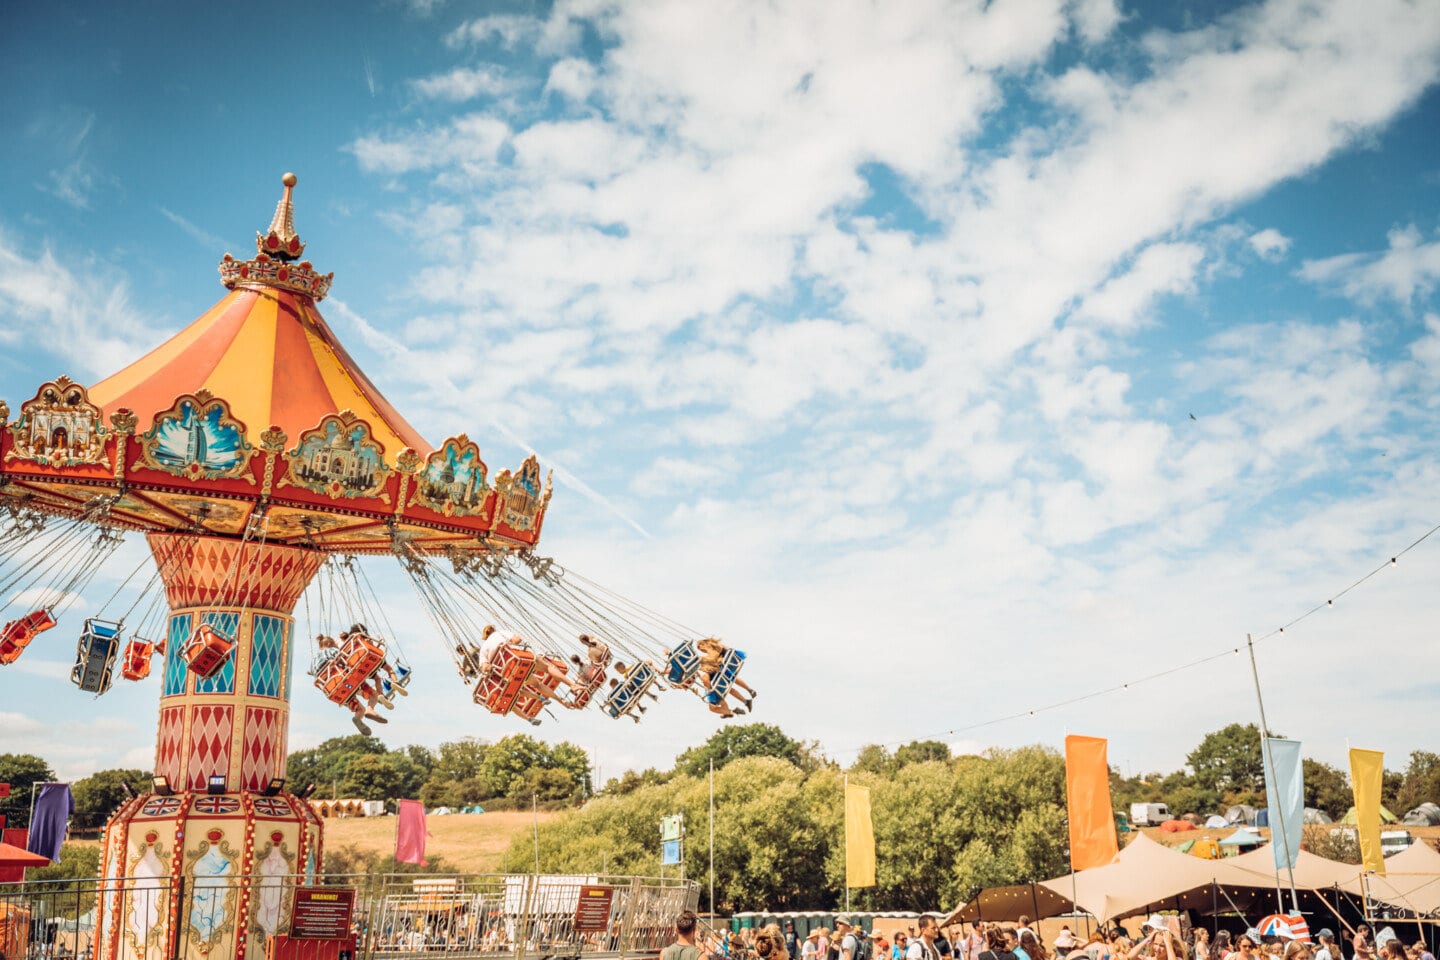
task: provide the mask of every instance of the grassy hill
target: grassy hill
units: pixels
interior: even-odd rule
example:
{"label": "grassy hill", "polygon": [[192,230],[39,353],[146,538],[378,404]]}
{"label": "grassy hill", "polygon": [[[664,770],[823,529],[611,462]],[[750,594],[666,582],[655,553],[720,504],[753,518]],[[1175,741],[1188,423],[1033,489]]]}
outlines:
{"label": "grassy hill", "polygon": [[[528,836],[532,828],[533,816],[529,811],[517,812],[507,811],[427,817],[428,838],[426,851],[429,858],[440,857],[448,869],[465,873],[482,873],[497,871],[504,852],[516,836]],[[394,853],[396,821],[394,816],[329,819],[325,825],[325,844],[327,851],[349,846],[363,852],[388,856]],[[542,824],[562,814],[542,812],[537,816]]]}

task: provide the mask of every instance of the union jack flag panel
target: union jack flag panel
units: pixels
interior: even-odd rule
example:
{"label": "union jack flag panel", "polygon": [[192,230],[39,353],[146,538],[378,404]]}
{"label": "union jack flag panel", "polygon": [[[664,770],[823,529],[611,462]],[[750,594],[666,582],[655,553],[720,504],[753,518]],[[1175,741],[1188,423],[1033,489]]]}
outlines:
{"label": "union jack flag panel", "polygon": [[237,798],[218,796],[203,796],[195,800],[192,807],[193,813],[208,815],[215,815],[232,814],[240,811],[241,801]]}

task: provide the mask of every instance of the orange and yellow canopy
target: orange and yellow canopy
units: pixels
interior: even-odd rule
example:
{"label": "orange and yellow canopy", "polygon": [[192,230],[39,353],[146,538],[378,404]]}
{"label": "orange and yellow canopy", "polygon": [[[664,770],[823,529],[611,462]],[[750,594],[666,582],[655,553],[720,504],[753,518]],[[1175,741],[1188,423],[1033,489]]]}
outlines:
{"label": "orange and yellow canopy", "polygon": [[138,431],[148,430],[155,414],[169,410],[176,397],[203,389],[228,402],[233,416],[246,425],[249,442],[258,444],[260,434],[273,424],[284,430],[292,443],[305,431],[316,427],[324,416],[348,409],[371,425],[373,438],[384,446],[386,458],[391,461],[406,446],[425,456],[433,450],[423,437],[396,411],[347,354],[309,297],[284,289],[248,285],[235,288],[206,313],[155,350],[90,389],[88,397],[108,414],[124,406],[138,417]]}

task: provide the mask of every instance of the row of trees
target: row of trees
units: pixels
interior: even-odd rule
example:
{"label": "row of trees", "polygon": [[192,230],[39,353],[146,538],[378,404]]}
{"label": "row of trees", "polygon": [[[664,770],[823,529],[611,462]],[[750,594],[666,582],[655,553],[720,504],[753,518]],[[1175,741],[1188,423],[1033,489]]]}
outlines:
{"label": "row of trees", "polygon": [[[1232,803],[1264,806],[1264,774],[1261,735],[1255,724],[1235,724],[1210,733],[1186,756],[1186,768],[1168,773],[1150,772],[1127,778],[1112,769],[1112,796],[1118,809],[1127,809],[1131,802],[1164,802],[1174,814],[1221,812]],[[1386,770],[1381,801],[1399,815],[1426,801],[1440,802],[1440,756],[1428,751],[1413,751],[1404,771]],[[1311,758],[1303,759],[1305,806],[1319,809],[1338,820],[1353,804],[1349,772]]]}
{"label": "row of trees", "polygon": [[391,751],[376,738],[355,735],[329,740],[313,749],[291,754],[286,775],[294,787],[314,783],[322,794],[392,801],[404,798],[419,798],[430,808],[483,804],[492,809],[530,803],[532,796],[552,805],[583,802],[590,794],[590,767],[588,753],[573,743],[548,744],[521,733],[491,743],[471,737],[444,743],[433,751],[415,744]]}
{"label": "row of trees", "polygon": [[[529,805],[533,795],[548,806],[579,804],[590,796],[590,767],[587,752],[572,743],[547,744],[525,735],[508,736],[492,744],[471,737],[442,744],[435,751],[413,745],[391,750],[376,738],[354,735],[326,741],[315,748],[290,754],[286,776],[290,789],[298,791],[313,783],[318,795],[391,801],[419,797],[429,808],[481,804],[491,809]],[[84,831],[99,829],[125,798],[126,785],[138,792],[148,789],[151,772],[134,769],[106,769],[71,783],[76,808],[71,827]],[[10,797],[0,799],[0,812],[11,826],[28,826],[32,785],[58,779],[46,760],[31,754],[0,754],[0,783],[11,784]]]}
{"label": "row of trees", "polygon": [[[681,812],[692,829],[689,863],[708,861],[708,772],[714,765],[716,905],[719,909],[799,910],[832,908],[844,895],[843,778],[870,787],[877,856],[877,887],[851,896],[858,909],[874,906],[926,909],[957,903],[982,887],[1058,876],[1067,869],[1063,756],[1055,750],[1038,746],[955,758],[944,742],[916,740],[893,751],[878,745],[864,747],[848,770],[823,756],[816,745],[797,742],[772,725],[751,724],[724,727],[705,743],[681,754],[671,770],[631,771],[608,782],[600,795],[575,812],[541,827],[537,845],[542,871],[652,873],[659,868],[658,825],[662,817]],[[1234,803],[1263,804],[1264,787],[1260,735],[1254,725],[1235,724],[1207,735],[1187,757],[1187,770],[1125,778],[1112,769],[1112,798],[1117,810],[1139,801],[1165,801],[1174,812],[1211,813]],[[1412,754],[1406,771],[1387,773],[1384,801],[1399,811],[1440,797],[1440,758],[1423,751]],[[1339,817],[1351,804],[1348,775],[1332,766],[1306,759],[1306,803]],[[518,838],[504,859],[506,870],[534,869],[535,840]],[[1344,851],[1319,851],[1344,858]]]}

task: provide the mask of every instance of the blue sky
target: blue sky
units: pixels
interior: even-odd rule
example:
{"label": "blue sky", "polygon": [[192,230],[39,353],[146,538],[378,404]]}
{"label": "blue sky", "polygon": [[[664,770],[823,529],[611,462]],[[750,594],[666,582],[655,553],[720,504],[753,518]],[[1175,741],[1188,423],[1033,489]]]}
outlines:
{"label": "blue sky", "polygon": [[[235,8],[62,4],[1,14],[0,394],[16,406],[56,372],[94,383],[202,312],[222,295],[215,264],[268,223],[284,170],[298,173],[296,224],[317,267],[337,274],[323,311],[372,378],[432,442],[465,430],[496,472],[535,449],[561,476],[543,548],[584,573],[749,651],[758,715],[846,760],[860,744],[941,735],[961,748],[1059,741],[1067,731],[1111,737],[1111,758],[1131,769],[1174,769],[1206,730],[1256,717],[1243,659],[1228,659],[1029,719],[986,722],[1188,661],[1290,621],[1440,522],[1435,391],[1440,382],[1440,91],[1440,9],[1400,0],[1155,4],[1086,0],[939,2],[461,4],[437,1],[346,6],[344,13],[265,3]],[[1433,743],[1420,723],[1435,697],[1413,679],[1430,667],[1440,542],[1424,545],[1333,607],[1258,647],[1271,722],[1317,757],[1339,763],[1347,742],[1386,751],[1392,766]],[[44,752],[69,776],[124,758],[145,767],[152,748],[155,685],[123,685],[96,704],[67,687],[68,624],[0,675],[0,749]],[[520,730],[471,706],[409,596],[395,591],[393,621],[412,621],[417,690],[383,733],[394,744]],[[668,760],[713,728],[709,714],[677,694],[637,729],[587,712],[541,730],[591,746],[604,773]],[[343,713],[303,688],[294,699],[293,747],[349,732]]]}

